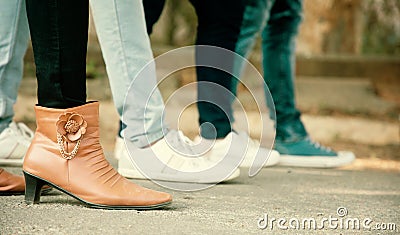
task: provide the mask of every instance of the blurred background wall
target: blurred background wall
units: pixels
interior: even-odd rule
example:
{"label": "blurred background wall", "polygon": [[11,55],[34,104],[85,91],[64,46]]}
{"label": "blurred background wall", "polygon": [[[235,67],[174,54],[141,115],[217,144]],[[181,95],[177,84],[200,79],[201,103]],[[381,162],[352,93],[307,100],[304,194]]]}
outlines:
{"label": "blurred background wall", "polygon": [[[343,77],[360,77],[370,79],[376,93],[383,97],[400,104],[400,41],[400,0],[304,0],[304,11],[303,20],[297,40],[297,76]],[[159,21],[155,26],[151,38],[153,49],[156,56],[173,48],[194,44],[196,33],[197,18],[194,10],[188,0],[167,0],[166,6]],[[251,62],[260,69],[261,56],[259,39],[250,58]],[[91,21],[91,39],[89,45],[96,45],[97,41],[95,30]],[[88,63],[90,71],[92,65],[97,64],[96,59],[90,59]],[[190,77],[188,82],[194,80]]]}
{"label": "blurred background wall", "polygon": [[[302,76],[345,77],[357,77],[370,78],[376,93],[392,101],[400,103],[400,41],[400,0],[304,0],[304,11],[303,20],[297,40],[297,75]],[[172,48],[194,44],[196,33],[197,18],[194,10],[188,0],[167,0],[166,6],[159,21],[155,26],[151,37],[153,49],[156,56]],[[260,69],[261,54],[260,49],[260,37],[249,60]],[[93,26],[91,35],[95,38]]]}
{"label": "blurred background wall", "polygon": [[[305,55],[331,54],[394,55],[400,55],[400,0],[304,0],[304,18],[298,39],[298,53]],[[188,1],[184,0],[167,0],[167,4],[164,10],[160,21],[156,24],[152,39],[154,45],[160,45],[183,46],[193,44],[195,37],[196,16],[192,7]]]}

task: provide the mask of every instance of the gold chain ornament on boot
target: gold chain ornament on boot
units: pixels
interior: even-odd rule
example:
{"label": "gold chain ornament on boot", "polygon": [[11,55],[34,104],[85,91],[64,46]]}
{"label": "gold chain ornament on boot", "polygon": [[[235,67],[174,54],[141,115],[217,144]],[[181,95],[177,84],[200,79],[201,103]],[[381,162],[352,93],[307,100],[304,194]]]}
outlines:
{"label": "gold chain ornament on boot", "polygon": [[[35,106],[37,127],[33,141],[24,159],[23,167],[26,185],[25,200],[27,204],[40,203],[40,188],[46,184],[52,186],[84,203],[89,207],[107,209],[153,209],[163,207],[171,202],[172,198],[170,194],[150,190],[133,183],[120,175],[107,161],[100,143],[99,128],[99,102],[90,102],[86,104],[64,110]],[[68,150],[67,145],[74,146],[76,150],[68,153],[64,150]],[[72,158],[67,161],[63,158]],[[56,134],[60,137],[58,142]],[[61,143],[59,147],[57,142]]]}
{"label": "gold chain ornament on boot", "polygon": [[[81,114],[73,113],[65,113],[61,115],[56,123],[57,131],[57,140],[59,147],[60,153],[63,158],[67,160],[74,158],[78,151],[81,141],[81,139],[86,132],[87,124]],[[65,150],[65,143],[76,143],[74,149],[70,153]]]}

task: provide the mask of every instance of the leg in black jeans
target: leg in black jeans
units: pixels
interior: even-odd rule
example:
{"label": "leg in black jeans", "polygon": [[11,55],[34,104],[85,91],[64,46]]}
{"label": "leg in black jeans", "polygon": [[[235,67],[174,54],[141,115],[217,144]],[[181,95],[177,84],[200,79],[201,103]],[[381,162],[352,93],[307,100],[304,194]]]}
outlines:
{"label": "leg in black jeans", "polygon": [[86,100],[86,58],[88,31],[88,19],[89,9],[88,1],[82,0],[70,0],[66,1],[56,0],[39,1],[31,0],[27,0],[26,5],[34,53],[38,83],[38,102],[40,106],[52,108],[66,108],[73,107],[85,104]]}
{"label": "leg in black jeans", "polygon": [[[232,75],[217,69],[202,67],[197,67],[197,72],[198,90],[198,100],[203,102],[198,102],[199,118],[199,124],[209,123],[213,124],[216,130],[216,137],[210,128],[210,125],[203,125],[201,129],[201,135],[206,138],[222,138],[232,131],[231,126],[231,120],[233,122],[231,102],[231,89]],[[244,11],[244,6],[242,0],[220,0],[216,1],[208,0],[191,0],[198,17],[197,37],[196,42],[197,45],[208,45],[215,46],[234,51],[238,38]],[[208,51],[196,50],[196,60],[198,64],[202,64],[202,60],[210,60],[221,61],[230,67],[229,72],[233,72],[234,57],[228,57],[220,58],[219,54]],[[216,85],[211,85],[201,82],[210,82]]]}
{"label": "leg in black jeans", "polygon": [[151,34],[153,30],[153,26],[159,19],[163,10],[165,4],[165,0],[143,0],[143,4],[145,12],[145,18],[146,22],[147,32],[149,35]]}
{"label": "leg in black jeans", "polygon": [[[206,67],[197,67],[197,80],[200,82],[198,86],[198,97],[199,123],[202,127],[201,133],[204,138],[224,138],[231,130],[231,121],[233,120],[230,102],[231,102],[231,86],[232,76],[228,73],[224,72],[220,70]],[[215,46],[234,51],[240,30],[244,10],[244,6],[242,0],[219,0],[215,1],[209,0],[190,0],[195,9],[198,17],[198,23],[196,44]],[[144,0],[145,13],[148,32],[151,33],[152,26],[158,19],[161,13],[160,7],[164,6],[164,1],[158,0]],[[207,60],[206,64],[210,64],[210,60],[215,60],[215,65],[222,61],[225,67],[231,67],[230,72],[233,70],[233,58],[227,58],[226,55],[221,59],[219,54],[209,50],[196,50],[196,64],[204,64],[203,60]],[[216,128],[216,137],[210,125],[201,125],[206,123],[211,123]]]}

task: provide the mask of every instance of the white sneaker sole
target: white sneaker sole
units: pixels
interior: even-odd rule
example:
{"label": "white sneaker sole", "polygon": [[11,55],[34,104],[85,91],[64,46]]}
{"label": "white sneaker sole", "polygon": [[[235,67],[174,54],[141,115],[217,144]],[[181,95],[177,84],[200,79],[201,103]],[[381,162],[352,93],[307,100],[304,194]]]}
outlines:
{"label": "white sneaker sole", "polygon": [[[240,170],[236,169],[233,173],[221,181],[217,181],[212,179],[212,177],[206,179],[204,178],[188,178],[182,179],[181,177],[172,175],[158,174],[152,175],[152,179],[150,180],[167,181],[172,182],[193,183],[201,183],[205,184],[212,183],[212,184],[217,183],[230,181],[239,177],[240,175]],[[137,170],[133,168],[131,169],[118,167],[118,172],[123,176],[127,178],[134,179],[145,179],[147,180],[150,179],[143,175]]]}
{"label": "white sneaker sole", "polygon": [[[263,168],[267,167],[271,167],[276,165],[278,164],[280,160],[280,156],[279,152],[275,150],[271,150],[271,151],[268,158],[267,162],[262,166]],[[252,166],[253,166],[254,159],[249,160],[245,159],[244,159],[242,163],[241,162],[240,167],[245,168],[249,168]]]}
{"label": "white sneaker sole", "polygon": [[354,153],[345,151],[339,151],[337,157],[319,156],[312,157],[310,156],[283,155],[281,153],[280,158],[279,165],[284,166],[300,167],[321,168],[333,168],[343,166],[349,164],[354,161],[355,157]]}

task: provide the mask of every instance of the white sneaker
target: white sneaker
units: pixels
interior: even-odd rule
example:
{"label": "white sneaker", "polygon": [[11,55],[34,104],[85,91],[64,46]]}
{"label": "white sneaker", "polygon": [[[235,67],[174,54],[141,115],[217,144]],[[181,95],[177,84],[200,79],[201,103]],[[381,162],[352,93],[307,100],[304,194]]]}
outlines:
{"label": "white sneaker", "polygon": [[[260,167],[267,167],[277,165],[280,159],[280,154],[275,150],[271,150],[261,147],[260,146],[260,142],[252,139],[244,132],[230,132],[224,139],[216,140],[208,140],[199,136],[196,136],[195,143],[201,145],[200,149],[206,152],[209,148],[209,152],[205,155],[211,159],[216,162],[220,161],[221,157],[229,155],[228,159],[229,158],[242,160],[240,159],[244,158],[240,164],[240,167],[248,168],[252,166],[259,168]],[[267,158],[267,161],[262,161]],[[230,152],[228,155],[228,150]]]}
{"label": "white sneaker", "polygon": [[227,163],[223,163],[217,164],[201,155],[195,154],[192,149],[193,143],[179,131],[171,130],[161,139],[151,146],[146,148],[137,148],[132,142],[126,142],[131,154],[130,156],[124,144],[120,154],[120,158],[118,164],[118,172],[125,177],[139,179],[148,179],[164,181],[194,183],[218,183],[228,181],[237,178],[240,174],[240,170],[231,164]]}
{"label": "white sneaker", "polygon": [[281,156],[279,164],[285,166],[302,167],[325,168],[331,168],[343,166],[349,164],[354,161],[355,157],[354,153],[347,151],[342,151],[336,152],[331,149],[311,140],[308,136],[307,138],[294,142],[289,142],[275,141],[275,149],[280,152]]}
{"label": "white sneaker", "polygon": [[355,160],[355,156],[353,152],[349,151],[339,151],[336,156],[320,156],[288,155],[282,155],[280,160],[279,165],[284,166],[299,167],[322,168],[334,168],[343,166],[347,165],[351,163]]}
{"label": "white sneaker", "polygon": [[123,138],[119,136],[116,137],[116,138],[114,150],[114,159],[115,157],[118,161],[120,158],[120,156],[124,153],[120,152],[125,149],[125,144]]}
{"label": "white sneaker", "polygon": [[23,162],[23,159],[30,144],[33,138],[34,134],[25,124],[19,123],[11,122],[7,128],[0,133],[0,165],[4,165],[21,166]]}

